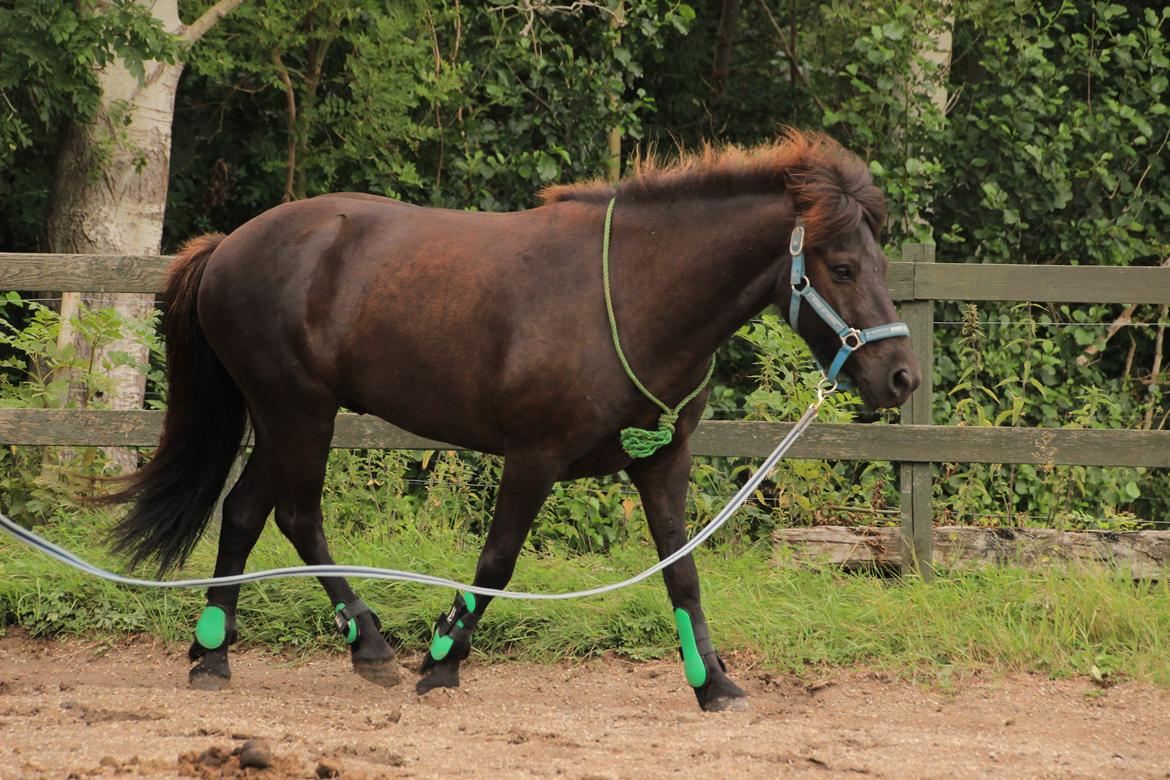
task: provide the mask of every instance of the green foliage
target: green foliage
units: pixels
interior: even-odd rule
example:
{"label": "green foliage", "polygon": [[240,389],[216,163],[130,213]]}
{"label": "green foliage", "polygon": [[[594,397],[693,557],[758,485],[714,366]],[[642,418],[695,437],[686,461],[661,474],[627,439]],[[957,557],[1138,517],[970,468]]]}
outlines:
{"label": "green foliage", "polygon": [[178,51],[175,41],[151,15],[149,8],[129,0],[62,2],[58,0],[13,0],[0,6],[0,138],[0,215],[0,245],[33,246],[42,226],[49,197],[49,184],[58,134],[67,121],[92,119],[99,105],[100,91],[96,71],[117,58],[133,74],[143,79],[145,62],[152,59],[172,61]]}
{"label": "green foliage", "polygon": [[994,262],[1033,262],[1108,265],[1148,264],[1170,255],[1170,202],[1167,197],[1170,120],[1166,98],[1170,53],[1165,34],[1170,8],[1083,1],[1044,7],[1032,5],[1022,14],[1006,4],[983,17],[959,18],[955,34],[970,41],[955,64],[955,77],[963,89],[950,115],[940,154],[949,161],[932,221],[944,231],[942,250],[952,256]]}
{"label": "green foliage", "polygon": [[[24,301],[17,292],[9,291],[0,301],[0,354],[8,355],[0,360],[0,369],[8,369],[0,375],[0,407],[23,408],[102,407],[102,397],[111,386],[110,370],[122,366],[130,366],[141,372],[147,372],[149,367],[135,362],[126,353],[111,353],[98,360],[98,354],[103,346],[117,339],[128,329],[145,343],[156,356],[161,357],[162,347],[157,331],[159,315],[155,311],[142,320],[128,321],[112,309],[83,307],[69,325],[90,347],[84,354],[78,352],[75,339],[59,345],[62,320],[59,312],[37,301]],[[69,397],[70,377],[74,385],[73,397]]]}
{"label": "green foliage", "polygon": [[[281,199],[289,169],[288,140],[294,136],[293,197],[344,189],[356,189],[438,206],[495,210],[531,206],[536,191],[547,184],[597,176],[605,169],[607,131],[617,125],[628,138],[641,138],[644,119],[653,109],[653,101],[639,85],[643,59],[661,51],[660,31],[684,29],[695,11],[682,3],[625,2],[625,25],[612,30],[610,14],[595,8],[573,16],[526,13],[511,6],[481,8],[453,2],[434,3],[357,0],[325,4],[312,0],[286,0],[241,8],[210,33],[191,56],[193,109],[179,102],[173,189],[167,234],[183,238],[194,230],[235,224]],[[216,123],[206,123],[207,104],[215,105]],[[289,89],[296,107],[295,120],[289,116]]]}
{"label": "green foliage", "polygon": [[[992,425],[1089,428],[1122,428],[1133,424],[1132,379],[1125,377],[1104,383],[1095,368],[1077,364],[1078,344],[1052,338],[1053,325],[1061,323],[1046,309],[1024,305],[994,308],[1007,324],[990,327],[981,319],[982,311],[973,304],[964,309],[962,332],[952,343],[954,351],[939,355],[938,371],[957,378],[936,405],[937,419],[964,426]],[[1145,469],[982,464],[943,464],[939,496],[944,517],[957,521],[991,518],[1005,525],[1036,525],[1065,527],[1100,526],[1126,530],[1149,525],[1140,518],[1157,517],[1159,503],[1139,508],[1140,483],[1159,484],[1156,475]],[[987,349],[990,331],[998,333],[998,349]]]}
{"label": "green foliage", "polygon": [[946,87],[946,73],[928,53],[934,49],[936,39],[947,27],[946,4],[887,1],[860,4],[835,0],[824,8],[825,34],[818,38],[818,68],[813,72],[813,88],[831,96],[823,112],[823,125],[870,162],[876,182],[887,192],[892,241],[913,240],[930,241],[932,225],[928,215],[936,185],[944,175],[939,143],[945,132],[944,112],[934,101],[935,92]]}
{"label": "green foliage", "polygon": [[[0,408],[101,408],[112,381],[109,371],[123,365],[148,374],[156,385],[161,379],[156,368],[138,364],[123,352],[104,353],[99,361],[100,348],[128,331],[147,344],[156,361],[161,359],[162,347],[157,332],[157,312],[141,320],[126,320],[111,309],[83,307],[69,325],[92,349],[83,355],[77,351],[73,340],[58,344],[63,320],[58,312],[37,301],[25,300],[13,291],[0,298],[0,380]],[[59,513],[70,515],[78,511],[78,495],[92,493],[94,477],[106,474],[111,464],[95,450],[9,447],[0,452],[0,512],[27,523],[45,522]]]}

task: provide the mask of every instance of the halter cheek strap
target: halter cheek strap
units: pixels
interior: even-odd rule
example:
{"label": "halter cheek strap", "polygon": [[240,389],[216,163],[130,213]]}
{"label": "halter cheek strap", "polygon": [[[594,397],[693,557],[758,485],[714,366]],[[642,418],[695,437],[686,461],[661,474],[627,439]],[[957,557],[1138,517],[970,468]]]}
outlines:
{"label": "halter cheek strap", "polygon": [[804,244],[805,228],[798,218],[791,236],[789,249],[792,259],[790,278],[791,292],[788,321],[793,330],[797,330],[801,304],[804,300],[841,340],[841,345],[827,370],[817,361],[818,365],[831,384],[839,384],[838,375],[850,355],[866,343],[894,337],[909,337],[910,333],[908,326],[900,322],[890,323],[860,330],[850,326],[841,318],[830,304],[814,289],[805,272]]}

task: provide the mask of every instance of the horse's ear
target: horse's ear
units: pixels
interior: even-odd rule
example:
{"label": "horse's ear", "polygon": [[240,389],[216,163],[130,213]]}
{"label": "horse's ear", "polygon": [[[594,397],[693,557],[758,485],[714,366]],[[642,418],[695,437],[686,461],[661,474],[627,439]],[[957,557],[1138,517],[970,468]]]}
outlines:
{"label": "horse's ear", "polygon": [[785,191],[791,198],[798,213],[806,214],[813,209],[823,193],[824,187],[823,169],[819,169],[806,160],[802,160],[786,168],[783,174],[783,182]]}
{"label": "horse's ear", "polygon": [[810,204],[806,186],[811,167],[806,163],[802,162],[795,165],[790,166],[783,171],[782,180],[785,192],[792,198],[794,205],[798,211],[804,211]]}

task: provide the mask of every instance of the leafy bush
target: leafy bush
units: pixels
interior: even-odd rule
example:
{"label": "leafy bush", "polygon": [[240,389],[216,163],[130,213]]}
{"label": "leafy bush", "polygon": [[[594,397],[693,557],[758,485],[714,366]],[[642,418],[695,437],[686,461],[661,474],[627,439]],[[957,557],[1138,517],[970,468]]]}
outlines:
{"label": "leafy bush", "polygon": [[[129,365],[147,374],[153,389],[161,386],[162,347],[157,331],[157,312],[143,321],[127,321],[111,309],[82,307],[69,326],[93,348],[86,354],[78,353],[72,340],[59,344],[62,325],[61,314],[40,301],[25,300],[13,291],[0,300],[0,408],[102,408],[111,380],[108,373],[113,367]],[[76,514],[79,496],[93,493],[95,478],[110,473],[111,463],[95,449],[9,447],[0,452],[0,511],[29,523],[43,522],[56,516]],[[136,365],[126,353],[113,352],[98,360],[99,349],[129,329],[150,346],[154,365]],[[162,403],[161,397],[151,399],[150,404],[157,407]]]}

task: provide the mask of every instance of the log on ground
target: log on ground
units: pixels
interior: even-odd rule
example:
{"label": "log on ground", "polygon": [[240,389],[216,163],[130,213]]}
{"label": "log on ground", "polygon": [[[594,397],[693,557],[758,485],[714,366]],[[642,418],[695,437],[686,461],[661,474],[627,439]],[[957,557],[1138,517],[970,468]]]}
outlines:
{"label": "log on ground", "polygon": [[[944,526],[933,529],[933,564],[940,569],[952,569],[980,565],[1016,565],[1029,567],[1066,563],[1111,565],[1137,579],[1160,578],[1170,569],[1170,531],[1064,531],[1052,529]],[[864,568],[897,569],[902,562],[901,527],[861,527],[819,526],[776,530],[774,534],[778,561],[812,565],[829,565],[852,569]]]}

